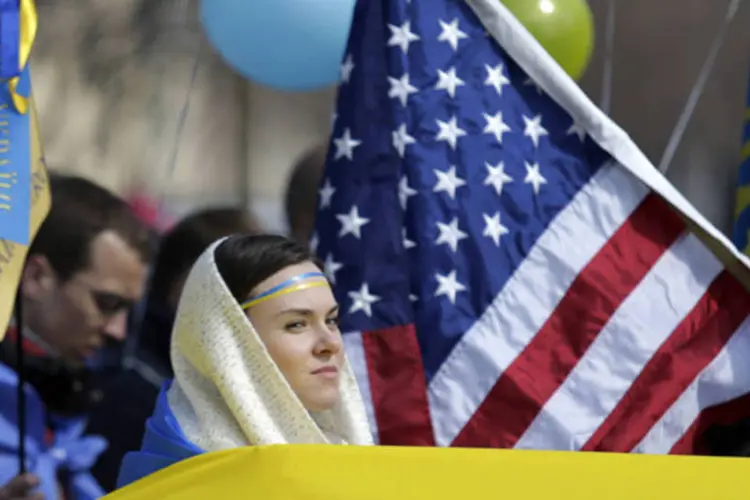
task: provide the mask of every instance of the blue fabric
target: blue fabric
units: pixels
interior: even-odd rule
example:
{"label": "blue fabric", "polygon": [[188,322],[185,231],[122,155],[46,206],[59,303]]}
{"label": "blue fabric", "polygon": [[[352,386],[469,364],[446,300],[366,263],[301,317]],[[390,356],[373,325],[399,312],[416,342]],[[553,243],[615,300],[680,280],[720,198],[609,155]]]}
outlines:
{"label": "blue fabric", "polygon": [[[169,355],[169,343],[175,312],[152,298],[142,300],[130,316],[131,325],[125,347],[122,371],[110,380],[102,388],[103,399],[89,414],[89,432],[106,436],[109,446],[92,469],[92,473],[102,487],[108,491],[114,490],[124,456],[141,448],[146,421],[154,414],[156,402],[163,382],[172,377]],[[126,406],[121,401],[128,401]]]}
{"label": "blue fabric", "polygon": [[[46,500],[55,500],[59,498],[57,472],[61,470],[67,471],[70,482],[65,486],[71,500],[94,500],[105,494],[88,471],[107,445],[106,440],[100,437],[83,435],[86,422],[84,418],[60,418],[48,415],[46,410],[36,391],[28,385],[25,389],[27,406],[26,410],[26,466],[28,471],[39,476],[41,483],[40,489]],[[0,484],[4,484],[18,473],[18,461],[17,378],[16,373],[6,365],[0,364]],[[48,417],[54,434],[54,442],[50,445],[46,444],[45,437]]]}
{"label": "blue fabric", "polygon": [[140,451],[128,453],[123,460],[117,483],[118,488],[123,487],[142,478],[168,467],[178,462],[195,456],[205,452],[189,441],[182,431],[173,413],[169,406],[166,394],[172,382],[167,380],[163,385],[157,400],[153,416],[146,423],[145,433],[142,446]]}
{"label": "blue fabric", "polygon": [[19,4],[18,0],[0,0],[0,78],[5,79],[16,77],[20,72],[20,19]]}
{"label": "blue fabric", "polygon": [[[0,185],[0,192],[3,196],[3,209],[0,209],[0,238],[24,245],[28,245],[30,240],[30,224],[32,183],[31,172],[38,159],[31,157],[32,122],[30,113],[22,115],[15,111],[15,105],[12,100],[8,85],[0,85],[0,104],[6,106],[3,116],[3,139],[7,144],[1,154],[3,181]],[[20,95],[30,87],[30,73],[28,65],[21,75],[18,90]]]}

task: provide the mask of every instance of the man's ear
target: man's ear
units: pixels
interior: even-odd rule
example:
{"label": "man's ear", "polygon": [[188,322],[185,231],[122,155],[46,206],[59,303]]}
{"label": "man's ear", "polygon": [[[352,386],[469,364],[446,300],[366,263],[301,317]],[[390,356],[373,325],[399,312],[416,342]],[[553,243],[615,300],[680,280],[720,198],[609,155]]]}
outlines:
{"label": "man's ear", "polygon": [[45,256],[36,254],[29,256],[24,267],[21,279],[23,297],[30,299],[38,299],[50,293],[58,285],[58,279],[54,270]]}

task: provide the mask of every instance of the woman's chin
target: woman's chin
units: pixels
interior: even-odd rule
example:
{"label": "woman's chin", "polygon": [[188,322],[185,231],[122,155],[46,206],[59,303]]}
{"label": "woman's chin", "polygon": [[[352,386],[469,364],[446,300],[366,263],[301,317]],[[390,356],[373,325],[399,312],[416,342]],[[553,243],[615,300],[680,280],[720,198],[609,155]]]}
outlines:
{"label": "woman's chin", "polygon": [[307,410],[313,412],[320,412],[330,410],[334,407],[339,400],[340,394],[338,389],[329,389],[327,388],[322,390],[313,398],[305,398],[302,402]]}

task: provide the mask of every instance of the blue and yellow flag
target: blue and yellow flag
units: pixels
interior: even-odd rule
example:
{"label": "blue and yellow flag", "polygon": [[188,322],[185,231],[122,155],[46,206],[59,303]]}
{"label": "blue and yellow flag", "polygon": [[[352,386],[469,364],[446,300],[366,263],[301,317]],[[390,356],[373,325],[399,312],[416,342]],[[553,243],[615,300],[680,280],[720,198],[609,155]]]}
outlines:
{"label": "blue and yellow flag", "polygon": [[706,499],[743,500],[748,499],[747,464],[746,459],[732,459],[603,453],[588,453],[422,447],[373,447],[321,445],[296,445],[292,446],[246,447],[201,455],[176,464],[104,497],[108,500],[203,500],[207,499],[346,500],[486,500],[502,499],[609,500],[702,500]]}
{"label": "blue and yellow flag", "polygon": [[[16,45],[19,70],[15,76],[4,79],[0,85],[0,340],[2,340],[13,309],[17,289],[29,245],[49,211],[51,200],[36,111],[31,92],[31,79],[29,67],[29,57],[37,29],[37,15],[34,0],[23,0],[12,2],[0,1],[0,45],[8,34],[14,32],[14,28],[10,23],[17,19],[15,30],[19,39]],[[0,66],[7,65],[7,58],[13,61],[14,54],[6,54],[7,47],[0,47]],[[18,16],[13,16],[8,4],[13,4]]]}
{"label": "blue and yellow flag", "polygon": [[733,232],[733,241],[737,248],[747,255],[750,255],[750,86],[749,84],[746,109],[744,115],[742,145],[739,169]]}

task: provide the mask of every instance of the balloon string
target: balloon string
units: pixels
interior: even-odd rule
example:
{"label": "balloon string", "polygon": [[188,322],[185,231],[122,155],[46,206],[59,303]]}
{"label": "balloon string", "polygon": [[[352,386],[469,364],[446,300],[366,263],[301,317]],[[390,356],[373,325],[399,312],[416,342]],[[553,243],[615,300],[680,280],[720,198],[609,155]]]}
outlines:
{"label": "balloon string", "polygon": [[202,56],[203,41],[202,38],[199,42],[185,99],[178,120],[174,141],[170,155],[170,159],[166,171],[159,200],[161,206],[163,205],[166,195],[167,187],[171,184],[171,180],[176,170],[178,155],[189,112],[192,94],[195,86]]}
{"label": "balloon string", "polygon": [[743,0],[732,0],[729,6],[723,23],[713,41],[708,56],[705,61],[676,125],[671,135],[659,164],[659,169],[662,173],[666,173],[671,165],[691,118],[704,91],[713,68],[717,59],[727,31],[735,16]]}
{"label": "balloon string", "polygon": [[600,108],[605,114],[609,115],[611,111],[611,106],[613,87],[614,55],[614,50],[616,23],[616,0],[609,0],[608,6],[605,36],[605,59],[602,84],[602,95]]}

